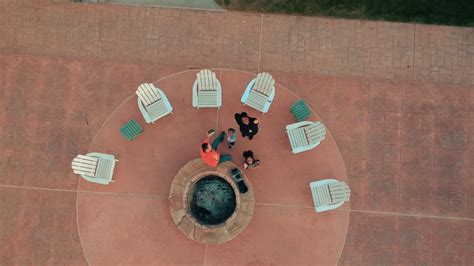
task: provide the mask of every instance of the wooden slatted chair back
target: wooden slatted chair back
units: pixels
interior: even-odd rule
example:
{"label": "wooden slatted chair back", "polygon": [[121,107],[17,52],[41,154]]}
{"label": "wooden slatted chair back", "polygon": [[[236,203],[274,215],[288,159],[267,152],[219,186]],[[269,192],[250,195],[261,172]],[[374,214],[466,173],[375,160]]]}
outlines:
{"label": "wooden slatted chair back", "polygon": [[271,94],[275,84],[275,80],[273,78],[269,73],[264,72],[258,74],[255,82],[254,89],[256,91],[264,95],[269,96]]}
{"label": "wooden slatted chair back", "polygon": [[316,144],[320,142],[325,139],[326,131],[325,125],[318,121],[308,126],[304,127],[305,133],[309,144]]}
{"label": "wooden slatted chair back", "polygon": [[198,85],[198,91],[216,91],[217,89],[216,82],[217,78],[215,73],[208,69],[205,69],[200,71],[197,75]]}
{"label": "wooden slatted chair back", "polygon": [[75,174],[93,176],[95,176],[96,171],[98,163],[98,158],[90,156],[80,155],[79,153],[73,160],[71,164],[72,169]]}
{"label": "wooden slatted chair back", "polygon": [[333,183],[329,184],[329,192],[330,190],[332,204],[348,201],[350,197],[350,189],[348,185],[344,182],[336,182],[338,183]]}
{"label": "wooden slatted chair back", "polygon": [[158,101],[162,98],[160,94],[158,93],[153,84],[149,83],[144,83],[139,86],[136,92],[137,95],[144,104],[146,106],[150,105]]}

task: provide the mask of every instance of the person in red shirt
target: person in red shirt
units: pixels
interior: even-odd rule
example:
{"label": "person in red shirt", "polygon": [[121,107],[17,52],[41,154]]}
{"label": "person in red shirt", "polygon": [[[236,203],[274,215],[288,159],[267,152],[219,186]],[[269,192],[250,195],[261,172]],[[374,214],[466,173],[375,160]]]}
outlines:
{"label": "person in red shirt", "polygon": [[205,164],[206,164],[212,167],[215,167],[220,163],[231,160],[231,155],[229,154],[223,154],[221,155],[217,150],[219,144],[223,141],[225,136],[225,132],[221,132],[221,133],[210,145],[209,138],[209,137],[213,135],[215,132],[214,130],[209,130],[211,131],[208,131],[207,135],[202,144],[200,154],[201,158]]}

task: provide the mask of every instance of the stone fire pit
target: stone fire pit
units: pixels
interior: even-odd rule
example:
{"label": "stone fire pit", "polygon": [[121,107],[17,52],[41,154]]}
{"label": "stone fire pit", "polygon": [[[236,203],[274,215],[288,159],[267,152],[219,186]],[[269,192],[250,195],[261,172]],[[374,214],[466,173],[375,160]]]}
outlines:
{"label": "stone fire pit", "polygon": [[241,194],[236,184],[232,179],[230,171],[238,166],[231,162],[226,162],[215,168],[208,167],[200,159],[196,159],[189,162],[179,170],[171,185],[169,198],[170,210],[173,220],[180,230],[190,239],[203,243],[210,243],[219,244],[231,240],[244,230],[252,218],[255,204],[253,190],[245,174],[242,171],[242,175],[248,188],[247,193]]}

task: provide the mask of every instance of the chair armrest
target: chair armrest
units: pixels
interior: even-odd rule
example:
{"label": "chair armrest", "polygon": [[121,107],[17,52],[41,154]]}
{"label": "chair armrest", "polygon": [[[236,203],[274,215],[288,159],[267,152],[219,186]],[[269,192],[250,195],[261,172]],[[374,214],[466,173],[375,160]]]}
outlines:
{"label": "chair armrest", "polygon": [[241,98],[241,102],[245,104],[246,103],[251,90],[253,87],[256,81],[256,79],[252,79],[254,80],[251,80],[247,86],[245,91]]}

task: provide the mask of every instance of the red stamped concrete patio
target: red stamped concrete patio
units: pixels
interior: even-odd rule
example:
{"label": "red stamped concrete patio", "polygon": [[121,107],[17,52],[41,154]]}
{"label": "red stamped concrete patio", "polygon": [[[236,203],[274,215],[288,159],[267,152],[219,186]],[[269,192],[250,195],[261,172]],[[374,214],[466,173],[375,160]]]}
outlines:
{"label": "red stamped concrete patio", "polygon": [[[410,24],[224,12],[220,13],[140,7],[74,4],[64,0],[0,1],[0,265],[100,265],[105,263],[154,264],[176,263],[219,264],[233,259],[242,264],[318,264],[313,253],[326,251],[319,239],[329,231],[319,231],[322,221],[337,224],[349,217],[348,230],[334,228],[333,248],[318,258],[331,264],[350,265],[473,265],[474,258],[474,29]],[[261,118],[265,126],[255,140],[269,139],[268,143],[255,141],[255,148],[265,165],[250,173],[258,203],[251,224],[236,239],[221,246],[204,246],[188,240],[176,228],[170,218],[167,200],[168,185],[183,160],[197,157],[196,145],[209,127],[228,127],[246,81],[258,71],[269,71],[279,83],[277,98],[281,108],[297,97],[305,99],[329,129],[333,139],[311,153],[301,154],[302,161],[313,160],[320,166],[313,170],[292,160],[283,167],[267,167],[285,158],[272,153],[273,147],[288,148],[284,136],[271,135],[292,118],[283,109],[275,108]],[[122,140],[113,128],[131,117],[140,117],[132,96],[139,83],[153,81],[173,97],[176,114],[145,128],[145,134],[132,143]],[[314,213],[307,184],[317,173],[338,175],[345,166],[352,193],[350,204],[339,210],[321,214]],[[121,154],[116,183],[107,188],[84,183],[69,170],[72,157],[92,149]],[[190,107],[190,77],[175,79],[171,75],[192,75],[196,68],[215,67],[225,85],[224,107],[220,110],[199,110],[200,123],[196,122],[196,111]],[[125,161],[140,165],[141,161],[130,155],[145,151],[155,163],[143,168],[126,165]],[[170,160],[158,150],[180,148],[182,160]],[[342,154],[342,163],[332,168],[323,168],[338,154]],[[281,171],[296,171],[296,182],[284,183],[291,179]],[[235,152],[237,158],[247,141],[241,141]],[[188,138],[179,137],[189,121]],[[185,257],[174,248],[178,243],[187,252]]]}
{"label": "red stamped concrete patio", "polygon": [[[192,107],[191,89],[198,71],[185,71],[157,80],[154,84],[163,90],[174,107],[173,114],[157,121],[154,125],[146,125],[138,110],[136,96],[132,95],[111,114],[92,142],[89,151],[101,151],[117,155],[119,160],[114,177],[115,182],[103,187],[80,180],[79,191],[96,193],[79,193],[78,198],[78,226],[84,250],[89,262],[94,265],[133,263],[151,264],[156,262],[193,264],[205,261],[211,264],[223,264],[240,263],[247,264],[262,263],[305,264],[315,262],[322,264],[336,264],[343,249],[349,218],[349,204],[343,205],[339,211],[316,214],[313,208],[309,184],[313,180],[336,177],[347,182],[347,173],[336,144],[330,133],[316,150],[297,155],[292,154],[284,128],[295,121],[288,107],[298,98],[294,94],[280,85],[276,86],[276,97],[269,113],[264,115],[241,104],[240,98],[248,82],[255,78],[255,74],[239,71],[214,69],[223,89],[223,105],[221,109],[212,108],[196,109]],[[172,180],[180,168],[198,156],[200,144],[209,128],[223,130],[229,127],[237,128],[233,113],[244,111],[260,120],[259,133],[252,141],[239,137],[234,149],[230,150],[223,144],[219,149],[223,153],[230,153],[238,165],[243,164],[242,151],[252,149],[264,163],[260,168],[246,172],[253,187],[256,205],[253,218],[245,230],[235,239],[220,245],[204,245],[193,242],[180,233],[171,219],[166,201]],[[119,127],[131,119],[137,119],[144,127],[144,134],[132,142],[127,141],[118,133]],[[309,120],[320,120],[316,114]]]}

